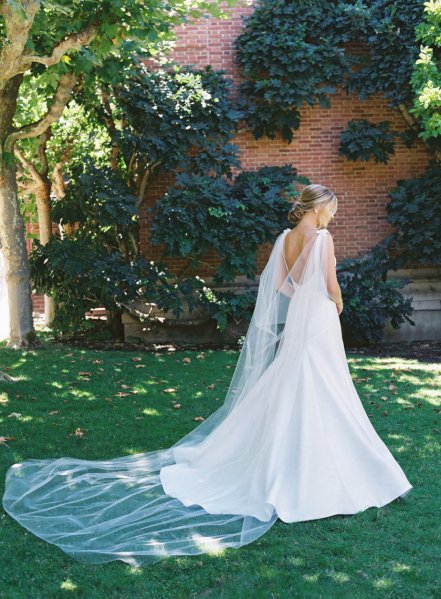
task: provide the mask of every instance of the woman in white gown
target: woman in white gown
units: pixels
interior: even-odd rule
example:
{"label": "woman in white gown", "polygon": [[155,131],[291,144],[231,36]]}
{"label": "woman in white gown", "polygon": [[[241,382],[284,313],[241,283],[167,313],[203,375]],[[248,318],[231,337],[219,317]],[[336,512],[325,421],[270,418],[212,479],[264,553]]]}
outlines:
{"label": "woman in white gown", "polygon": [[170,556],[217,552],[228,547],[239,548],[264,534],[278,518],[287,523],[360,512],[370,507],[381,507],[413,489],[405,474],[371,424],[353,384],[346,359],[339,318],[343,305],[336,275],[333,239],[326,227],[338,207],[335,194],[319,184],[305,187],[288,215],[295,229],[285,229],[277,238],[260,279],[256,305],[224,403],[202,423],[169,448],[104,460],[86,460],[69,457],[25,460],[8,468],[2,507],[24,527],[84,563],[102,563],[118,559],[133,565],[148,564]]}

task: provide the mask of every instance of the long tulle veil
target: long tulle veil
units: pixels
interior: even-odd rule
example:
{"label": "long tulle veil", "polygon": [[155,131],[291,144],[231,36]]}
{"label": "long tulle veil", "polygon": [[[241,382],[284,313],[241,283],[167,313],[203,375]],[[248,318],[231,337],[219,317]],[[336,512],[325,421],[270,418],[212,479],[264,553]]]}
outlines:
{"label": "long tulle veil", "polygon": [[316,309],[320,301],[332,302],[327,295],[326,274],[330,256],[327,229],[312,231],[294,265],[288,270],[284,253],[284,239],[290,229],[285,229],[276,239],[266,266],[261,274],[254,312],[223,404],[203,422],[169,448],[124,456],[107,460],[87,460],[70,457],[26,460],[12,465],[7,472],[2,503],[6,512],[35,535],[59,547],[65,552],[83,563],[101,563],[118,560],[134,565],[149,564],[170,556],[216,553],[230,547],[238,548],[253,541],[265,533],[278,518],[275,509],[270,510],[268,518],[263,520],[246,513],[238,514],[209,513],[197,504],[187,505],[165,493],[160,478],[161,468],[185,459],[190,460],[203,445],[204,439],[227,418],[233,416],[241,402],[253,392],[253,386],[267,369],[277,367],[277,357],[286,343],[292,360],[290,376],[294,376],[300,356],[309,338],[322,332],[328,324],[313,316],[324,312]]}

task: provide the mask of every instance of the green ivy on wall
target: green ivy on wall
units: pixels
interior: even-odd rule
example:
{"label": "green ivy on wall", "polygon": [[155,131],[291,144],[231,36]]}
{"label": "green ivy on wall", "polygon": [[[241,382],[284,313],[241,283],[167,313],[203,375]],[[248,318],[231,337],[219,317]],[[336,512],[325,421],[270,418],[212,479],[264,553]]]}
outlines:
{"label": "green ivy on wall", "polygon": [[[347,2],[343,0],[312,3],[305,0],[289,1],[260,0],[252,14],[246,18],[243,31],[236,40],[236,52],[244,80],[240,86],[238,104],[245,120],[256,138],[267,136],[272,139],[279,133],[290,144],[301,122],[300,109],[305,105],[331,108],[331,96],[340,88],[349,93],[356,93],[363,100],[377,93],[383,94],[391,107],[400,110],[409,128],[405,142],[410,143],[417,136],[424,140],[431,138],[428,148],[431,153],[439,153],[441,149],[439,138],[441,94],[440,90],[441,72],[439,61],[441,8],[439,0],[432,0],[424,3],[419,0],[382,0]],[[382,162],[393,153],[393,149],[386,152],[375,144],[374,136],[380,142],[382,135],[388,136],[380,126],[376,133],[372,122],[370,129],[373,159],[383,154]],[[347,153],[352,161],[357,153],[352,149]],[[360,158],[365,161],[365,150],[360,148]]]}

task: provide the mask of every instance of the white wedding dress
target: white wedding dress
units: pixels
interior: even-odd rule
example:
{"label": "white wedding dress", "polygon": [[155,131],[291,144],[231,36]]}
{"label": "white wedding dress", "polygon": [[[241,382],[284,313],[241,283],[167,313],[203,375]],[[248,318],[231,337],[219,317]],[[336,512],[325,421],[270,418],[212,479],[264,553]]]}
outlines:
{"label": "white wedding dress", "polygon": [[335,269],[335,257],[331,253],[327,229],[312,232],[291,270],[287,266],[283,249],[288,228],[278,236],[260,280],[255,309],[224,403],[213,414],[170,448],[104,460],[85,460],[69,457],[29,460],[11,466],[7,472],[3,507],[19,524],[84,563],[102,563],[118,559],[134,565],[148,564],[170,556],[217,552],[228,547],[239,548],[264,534],[278,518],[287,523],[360,512],[370,507],[381,507],[399,497],[404,497],[413,488],[396,460],[374,430],[352,382],[346,358],[337,308],[326,292],[330,259]]}

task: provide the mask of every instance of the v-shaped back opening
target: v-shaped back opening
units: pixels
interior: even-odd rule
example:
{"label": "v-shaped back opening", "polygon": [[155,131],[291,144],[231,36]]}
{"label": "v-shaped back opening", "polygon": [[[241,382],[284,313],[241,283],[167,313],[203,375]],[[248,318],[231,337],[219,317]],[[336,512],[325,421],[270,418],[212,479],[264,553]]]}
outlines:
{"label": "v-shaped back opening", "polygon": [[[300,252],[296,258],[291,268],[290,269],[287,263],[285,253],[285,242],[288,232],[293,230],[291,229],[286,229],[282,240],[282,244],[281,251],[282,257],[287,274],[286,278],[290,278],[294,285],[299,286],[302,278],[303,272],[303,268],[297,281],[293,278],[293,271],[299,266],[299,261],[303,258],[305,254],[307,249],[311,247],[312,242],[317,238],[320,231],[324,230],[326,229],[318,229],[310,234],[304,236],[306,240]],[[305,262],[306,265],[306,259]]]}

